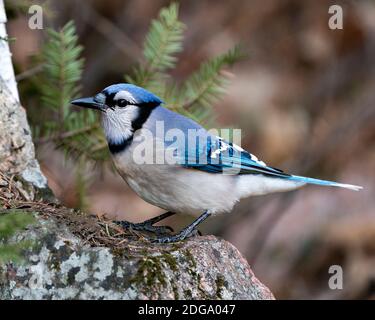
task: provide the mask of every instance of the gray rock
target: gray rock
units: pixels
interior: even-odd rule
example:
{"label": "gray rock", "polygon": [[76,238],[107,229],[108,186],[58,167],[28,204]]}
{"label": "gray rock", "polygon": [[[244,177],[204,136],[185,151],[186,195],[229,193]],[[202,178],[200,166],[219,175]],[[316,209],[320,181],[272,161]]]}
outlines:
{"label": "gray rock", "polygon": [[26,252],[25,263],[18,265],[12,264],[2,265],[0,272],[0,299],[274,299],[272,294],[254,275],[247,262],[234,246],[213,236],[196,237],[184,242],[170,245],[162,244],[153,244],[142,241],[130,241],[125,249],[86,246],[83,240],[72,234],[67,227],[51,219],[43,219],[38,216],[37,223],[13,237],[9,242],[18,242],[26,239],[33,240],[34,246]]}
{"label": "gray rock", "polygon": [[10,174],[15,174],[19,175],[26,181],[38,188],[47,188],[47,181],[40,170],[39,164],[35,158],[34,146],[32,142],[31,133],[26,117],[25,111],[19,103],[11,94],[0,78],[0,171]]}

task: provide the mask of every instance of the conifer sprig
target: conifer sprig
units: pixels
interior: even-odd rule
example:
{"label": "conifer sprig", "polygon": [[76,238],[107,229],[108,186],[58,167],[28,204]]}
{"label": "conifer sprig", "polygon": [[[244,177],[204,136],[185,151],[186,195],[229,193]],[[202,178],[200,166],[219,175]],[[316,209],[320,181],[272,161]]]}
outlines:
{"label": "conifer sprig", "polygon": [[[166,106],[199,122],[206,124],[215,120],[210,108],[215,101],[220,98],[225,91],[225,87],[228,81],[223,69],[231,66],[244,57],[242,50],[237,46],[225,53],[202,63],[198,70],[192,73],[186,81],[179,84],[171,78],[169,73],[177,64],[177,54],[182,51],[183,33],[185,26],[178,18],[179,4],[173,3],[167,7],[160,10],[158,18],[152,21],[144,43],[143,58],[139,65],[134,68],[132,75],[125,75],[125,81],[141,86],[155,93],[166,102]],[[44,123],[44,135],[49,134],[58,146],[62,147],[67,155],[75,157],[82,156],[96,162],[104,162],[109,156],[105,139],[99,126],[97,116],[92,110],[86,109],[77,112],[73,112],[69,102],[79,94],[79,81],[81,77],[83,65],[83,60],[79,58],[82,48],[77,42],[74,23],[70,22],[59,31],[48,30],[49,39],[42,54],[45,61],[45,75],[42,88],[43,103],[53,111],[53,118]]]}
{"label": "conifer sprig", "polygon": [[199,104],[200,108],[205,107],[209,107],[225,93],[225,87],[227,84],[227,77],[221,71],[226,67],[230,67],[235,63],[244,58],[243,50],[238,45],[231,49],[225,53],[202,63],[199,69],[191,75],[189,79],[184,83],[183,90],[186,100],[182,108],[189,109]]}
{"label": "conifer sprig", "polygon": [[64,124],[71,113],[69,109],[70,101],[78,94],[80,89],[78,84],[81,78],[83,66],[83,59],[78,59],[83,47],[77,44],[78,38],[76,34],[74,25],[71,20],[59,31],[55,31],[51,29],[47,30],[48,36],[48,40],[43,50],[44,68],[44,76],[47,78],[43,81],[42,92],[42,101],[46,107],[50,108],[58,113],[60,122]]}
{"label": "conifer sprig", "polygon": [[56,143],[56,145],[63,148],[66,155],[73,156],[83,156],[91,160],[100,161],[107,158],[106,150],[102,150],[98,152],[93,151],[99,142],[104,140],[102,132],[98,124],[98,118],[95,112],[89,109],[74,110],[69,102],[80,95],[80,85],[83,69],[84,60],[80,57],[83,47],[78,44],[78,38],[74,24],[71,20],[62,28],[58,32],[48,28],[47,33],[48,40],[42,51],[43,69],[41,90],[42,102],[43,106],[50,110],[50,119],[44,123],[43,127],[40,131],[43,135],[48,137]]}
{"label": "conifer sprig", "polygon": [[133,71],[133,76],[125,76],[126,81],[146,88],[160,94],[167,74],[165,72],[170,69],[174,68],[177,62],[176,54],[182,51],[183,32],[185,25],[178,20],[178,11],[179,7],[177,3],[172,3],[169,7],[161,9],[158,19],[152,20],[150,29],[145,39],[143,53],[145,62],[136,67]]}

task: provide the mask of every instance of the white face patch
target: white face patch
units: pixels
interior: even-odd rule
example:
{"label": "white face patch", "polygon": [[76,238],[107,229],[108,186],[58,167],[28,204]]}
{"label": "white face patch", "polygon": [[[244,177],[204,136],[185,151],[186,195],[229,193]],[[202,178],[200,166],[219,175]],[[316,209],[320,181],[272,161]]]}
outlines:
{"label": "white face patch", "polygon": [[118,100],[123,99],[127,101],[132,104],[137,104],[138,102],[130,92],[123,90],[116,93],[113,99],[114,101]]}
{"label": "white face patch", "polygon": [[113,110],[109,108],[102,114],[102,126],[108,142],[112,143],[117,144],[121,143],[131,137],[133,134],[132,122],[138,118],[139,112],[139,107],[134,105],[130,105],[120,108],[116,106]]}

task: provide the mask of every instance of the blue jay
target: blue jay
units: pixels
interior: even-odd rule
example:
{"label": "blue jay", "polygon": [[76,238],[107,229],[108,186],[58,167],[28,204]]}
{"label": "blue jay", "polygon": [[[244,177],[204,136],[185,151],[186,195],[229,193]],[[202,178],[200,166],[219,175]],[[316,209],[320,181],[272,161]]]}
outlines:
{"label": "blue jay", "polygon": [[[109,86],[93,97],[77,99],[70,103],[85,108],[91,108],[101,111],[101,122],[115,166],[121,176],[136,193],[144,200],[167,211],[166,213],[142,223],[134,224],[124,221],[121,225],[139,230],[153,231],[158,234],[154,242],[163,243],[180,241],[195,234],[197,226],[211,215],[229,212],[239,200],[246,197],[296,189],[306,184],[312,184],[345,188],[358,191],[363,187],[293,175],[267,165],[256,157],[238,146],[210,133],[197,123],[190,119],[163,107],[163,101],[155,95],[140,87],[131,84],[121,83]],[[194,222],[175,235],[164,235],[165,227],[158,227],[153,224],[176,213],[184,213],[193,215],[198,217]],[[145,141],[156,150],[171,151],[174,162],[157,162],[153,153],[151,162],[141,163],[134,155],[147,153],[148,150],[139,151],[140,146],[145,146]],[[163,124],[165,133],[175,130],[183,134],[183,139],[167,139],[157,134],[159,124]],[[198,131],[199,135],[192,138],[188,131]]]}

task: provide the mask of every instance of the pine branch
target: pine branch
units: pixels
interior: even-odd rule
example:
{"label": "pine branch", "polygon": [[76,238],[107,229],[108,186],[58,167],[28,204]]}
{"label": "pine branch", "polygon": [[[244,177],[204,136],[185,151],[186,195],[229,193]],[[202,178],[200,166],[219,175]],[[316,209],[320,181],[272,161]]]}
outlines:
{"label": "pine branch", "polygon": [[[171,80],[167,72],[175,67],[177,61],[176,54],[182,50],[184,24],[178,20],[178,4],[172,2],[170,6],[161,10],[157,19],[152,22],[144,44],[144,63],[140,63],[135,69],[132,76],[125,76],[126,81],[146,88],[160,96],[173,109],[199,122],[206,123],[214,121],[209,106],[222,95],[227,80],[222,70],[243,58],[242,52],[238,46],[227,52],[202,64],[199,70],[193,74],[181,87]],[[36,129],[43,135],[41,142],[54,141],[70,157],[82,157],[92,160],[101,164],[109,158],[109,154],[104,136],[98,125],[98,120],[95,113],[87,108],[74,113],[68,103],[79,93],[78,83],[82,75],[83,60],[79,58],[82,48],[78,44],[73,23],[71,21],[59,31],[48,30],[49,39],[43,52],[44,77],[42,89],[42,94],[44,105],[49,107],[52,113],[48,121],[44,121],[42,127]]]}
{"label": "pine branch", "polygon": [[73,158],[77,158],[82,157],[86,159],[94,162],[100,165],[102,165],[105,161],[109,159],[109,153],[106,141],[103,135],[101,128],[98,126],[93,127],[88,130],[80,132],[76,132],[69,137],[62,139],[58,142],[57,147],[63,149],[67,157]]}
{"label": "pine branch", "polygon": [[174,55],[182,50],[182,45],[184,24],[178,20],[178,4],[172,3],[169,8],[162,9],[159,16],[159,20],[152,21],[150,30],[146,38],[144,50],[144,55],[148,63],[145,69],[156,70],[162,72],[175,66],[177,60]]}
{"label": "pine branch", "polygon": [[97,125],[91,125],[81,128],[74,130],[64,132],[60,134],[52,135],[35,139],[34,138],[34,142],[39,143],[45,143],[54,141],[55,142],[62,141],[60,140],[65,139],[73,137],[78,135],[84,133],[88,134],[91,131],[96,129],[99,128],[99,124],[95,124]]}
{"label": "pine branch", "polygon": [[[165,71],[175,66],[177,60],[175,54],[182,50],[182,44],[184,24],[178,20],[178,4],[172,3],[168,8],[164,8],[160,11],[159,18],[151,23],[150,31],[146,37],[143,51],[146,63],[135,68],[133,77],[126,76],[126,81],[132,83],[145,87],[162,96],[167,89],[165,84],[167,76]],[[60,103],[53,102],[56,91],[61,91],[61,80],[50,85],[55,86],[54,94],[49,89],[49,96],[43,99],[56,109],[60,106],[60,114],[59,118],[63,118],[64,128],[59,132],[53,136],[53,140],[59,140],[59,146],[65,149],[65,153],[74,157],[83,156],[95,161],[102,162],[106,160],[108,155],[106,143],[99,142],[104,141],[101,131],[93,124],[98,121],[94,116],[94,122],[88,121],[89,123],[85,130],[80,131],[83,125],[79,119],[67,119],[67,115],[64,112],[65,108],[61,107],[67,99],[60,96]],[[87,115],[82,114],[87,110],[82,110],[79,114],[70,112],[70,116],[76,118],[80,116],[87,119]],[[53,31],[49,31],[52,40],[56,38],[57,32]],[[89,131],[91,139],[97,137],[97,141],[86,141],[88,136]],[[53,127],[48,129],[48,133],[55,131]],[[74,36],[74,32],[69,31],[69,36]],[[74,39],[68,39],[64,42],[69,42]],[[54,52],[54,46],[50,51]],[[68,92],[72,87],[68,86]],[[53,59],[55,55],[50,55]],[[72,124],[75,121],[77,125]],[[63,29],[67,29],[66,25]]]}
{"label": "pine branch", "polygon": [[[51,29],[47,31],[49,39],[43,49],[42,58],[44,60],[41,92],[43,105],[53,111],[56,120],[56,128],[51,128],[62,133],[66,128],[72,118],[77,117],[70,109],[70,101],[78,95],[80,90],[79,82],[81,78],[83,66],[83,59],[79,58],[81,52],[83,48],[77,44],[78,38],[76,34],[75,27],[71,20],[59,31],[55,31]],[[84,112],[90,114],[91,109]]]}
{"label": "pine branch", "polygon": [[127,76],[125,77],[126,81],[150,89],[157,87],[155,84],[165,80],[166,76],[165,72],[169,69],[171,69],[176,65],[177,59],[175,55],[182,50],[183,31],[185,27],[183,23],[178,20],[178,11],[179,7],[177,3],[173,3],[167,8],[163,8],[160,12],[158,19],[152,21],[150,29],[145,40],[143,53],[146,61],[146,65],[141,65],[134,69],[134,77]]}
{"label": "pine branch", "polygon": [[203,63],[199,69],[186,81],[183,89],[185,93],[185,97],[186,101],[183,106],[184,109],[190,109],[196,105],[200,105],[200,107],[208,107],[224,93],[224,88],[227,83],[227,77],[222,72],[223,68],[230,66],[244,58],[244,55],[239,45],[234,47],[234,48],[228,51],[228,52]]}
{"label": "pine branch", "polygon": [[54,141],[58,147],[64,149],[65,154],[74,157],[83,156],[88,159],[96,161],[105,159],[107,155],[104,151],[101,155],[97,152],[93,153],[91,149],[96,147],[98,141],[104,140],[102,132],[99,128],[97,115],[91,109],[85,109],[74,111],[69,102],[80,94],[80,88],[79,83],[81,79],[83,67],[83,61],[80,57],[83,48],[79,45],[74,24],[71,20],[60,31],[48,30],[48,40],[43,50],[42,58],[43,62],[43,72],[41,89],[42,101],[45,107],[50,109],[52,121],[45,121],[41,127],[37,129],[44,136],[36,142]]}

